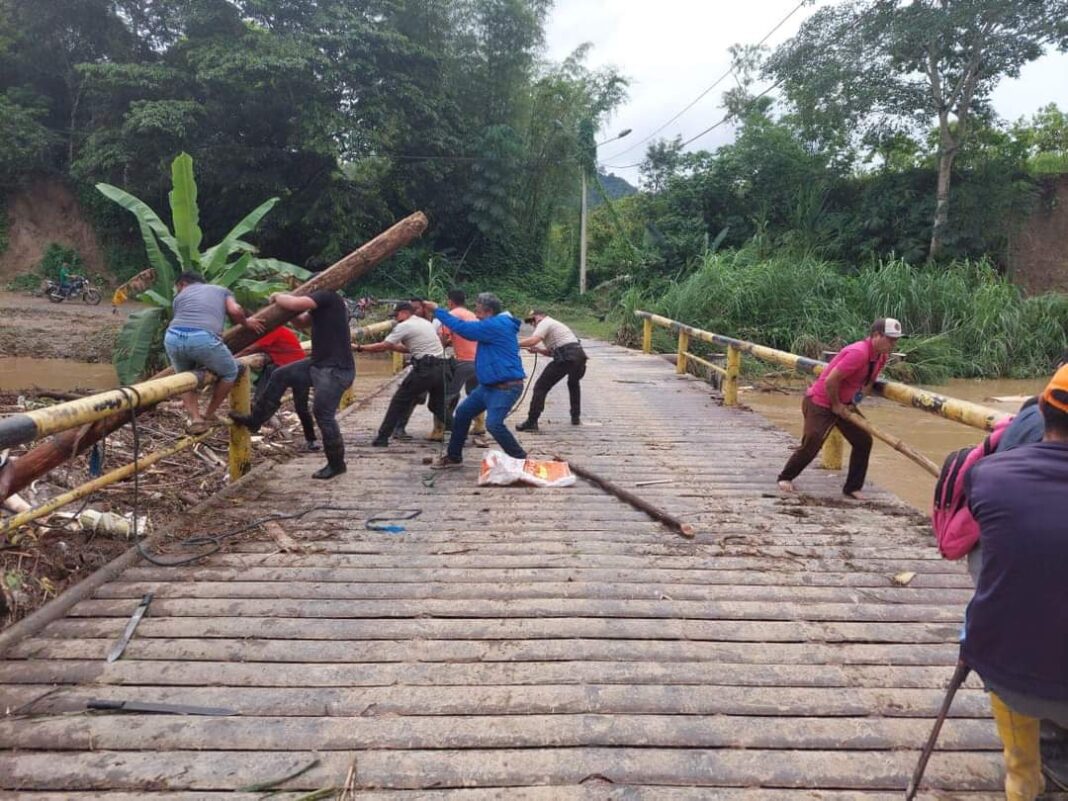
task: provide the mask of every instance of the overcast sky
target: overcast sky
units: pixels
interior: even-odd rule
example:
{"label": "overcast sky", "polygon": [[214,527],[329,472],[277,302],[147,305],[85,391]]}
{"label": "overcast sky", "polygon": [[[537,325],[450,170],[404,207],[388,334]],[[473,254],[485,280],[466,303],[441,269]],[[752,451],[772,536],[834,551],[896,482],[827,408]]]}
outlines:
{"label": "overcast sky", "polygon": [[[600,146],[599,157],[603,165],[627,165],[641,160],[647,144],[639,142],[685,107],[729,67],[728,48],[735,43],[756,43],[797,5],[799,0],[655,0],[557,0],[548,27],[548,57],[560,61],[585,41],[594,44],[588,63],[592,68],[612,64],[631,80],[630,97],[602,132],[601,141],[628,127],[634,130],[627,138]],[[995,95],[995,107],[1001,116],[1011,120],[1030,114],[1051,101],[1068,110],[1068,54],[1050,54],[1026,67],[1019,79],[1002,82]],[[686,140],[722,118],[720,91],[731,86],[729,78],[656,137],[670,138],[680,133]],[[815,7],[807,6],[792,16],[767,43],[772,47],[791,37]],[[696,141],[689,149],[713,149],[733,138],[731,126],[725,125]],[[637,167],[607,169],[637,184]]]}

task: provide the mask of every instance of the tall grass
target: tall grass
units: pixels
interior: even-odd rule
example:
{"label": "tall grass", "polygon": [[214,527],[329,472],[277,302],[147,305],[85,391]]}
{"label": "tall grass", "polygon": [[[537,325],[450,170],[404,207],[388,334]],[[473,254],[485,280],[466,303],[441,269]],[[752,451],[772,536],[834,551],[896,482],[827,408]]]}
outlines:
{"label": "tall grass", "polygon": [[[914,381],[936,381],[951,377],[1026,377],[1047,375],[1068,343],[1068,295],[1054,294],[1026,298],[987,261],[960,262],[945,266],[914,266],[897,259],[873,262],[852,273],[819,258],[778,255],[762,259],[753,248],[712,254],[691,274],[639,299],[630,294],[621,318],[641,302],[659,313],[695,326],[811,356],[864,337],[873,318],[888,316],[900,319],[908,335],[898,346],[908,357],[897,370],[899,377]],[[625,335],[633,338],[633,330],[621,319]]]}

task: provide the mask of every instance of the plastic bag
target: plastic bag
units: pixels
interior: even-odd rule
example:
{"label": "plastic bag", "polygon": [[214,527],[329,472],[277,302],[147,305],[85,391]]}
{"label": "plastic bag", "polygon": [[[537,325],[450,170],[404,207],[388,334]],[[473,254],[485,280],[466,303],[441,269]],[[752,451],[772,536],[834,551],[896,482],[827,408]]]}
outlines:
{"label": "plastic bag", "polygon": [[572,486],[575,482],[575,478],[566,462],[513,458],[498,450],[491,450],[484,457],[481,463],[478,485],[510,485],[516,483],[524,483],[540,487],[563,487]]}

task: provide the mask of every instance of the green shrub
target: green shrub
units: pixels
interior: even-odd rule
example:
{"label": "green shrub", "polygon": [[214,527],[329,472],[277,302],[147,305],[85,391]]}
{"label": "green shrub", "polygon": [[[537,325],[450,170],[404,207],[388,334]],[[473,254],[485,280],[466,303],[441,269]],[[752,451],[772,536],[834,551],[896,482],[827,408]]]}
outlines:
{"label": "green shrub", "polygon": [[84,275],[86,270],[84,262],[76,250],[51,242],[46,249],[41,259],[35,267],[34,272],[41,278],[47,278],[58,280],[61,266],[66,265],[69,274],[75,274]]}
{"label": "green shrub", "polygon": [[1027,298],[987,260],[955,262],[947,266],[914,266],[899,259],[874,261],[848,272],[836,264],[815,258],[777,255],[762,260],[754,248],[708,255],[699,267],[683,279],[670,283],[650,310],[698,327],[813,357],[866,336],[871,320],[885,316],[900,318],[908,335],[897,347],[909,357],[894,370],[898,376],[911,381],[937,381],[950,377],[1025,377],[1047,375],[1068,341],[1068,295],[1052,294]]}

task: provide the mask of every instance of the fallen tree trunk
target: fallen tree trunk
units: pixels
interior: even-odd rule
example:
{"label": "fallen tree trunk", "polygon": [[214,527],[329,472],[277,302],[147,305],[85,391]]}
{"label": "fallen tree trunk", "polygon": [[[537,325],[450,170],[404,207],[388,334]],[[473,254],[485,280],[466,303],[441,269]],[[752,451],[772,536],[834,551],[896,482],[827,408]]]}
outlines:
{"label": "fallen tree trunk", "polygon": [[[0,500],[6,499],[67,460],[85,451],[95,443],[130,420],[133,412],[125,412],[79,428],[66,431],[39,445],[18,459],[9,461],[0,471]],[[338,290],[364,275],[422,234],[427,226],[426,216],[417,211],[294,290],[294,294],[306,295],[318,290]],[[261,335],[240,325],[229,329],[223,335],[223,339],[232,352],[238,352],[252,344]],[[253,318],[263,322],[268,332],[297,316],[272,304],[254,314]],[[173,374],[169,368],[152,377],[158,378]]]}

